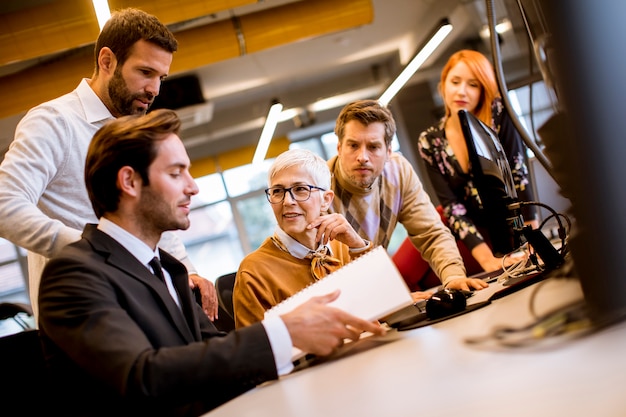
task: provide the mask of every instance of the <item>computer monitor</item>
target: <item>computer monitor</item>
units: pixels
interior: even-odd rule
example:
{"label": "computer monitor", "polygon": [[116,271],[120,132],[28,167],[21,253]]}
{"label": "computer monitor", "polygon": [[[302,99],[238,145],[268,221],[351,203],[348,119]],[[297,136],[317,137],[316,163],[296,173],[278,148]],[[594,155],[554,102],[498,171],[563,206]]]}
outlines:
{"label": "computer monitor", "polygon": [[497,257],[501,257],[513,251],[521,246],[521,233],[524,223],[520,210],[510,208],[510,205],[519,201],[508,161],[496,133],[471,113],[466,110],[460,110],[458,114],[468,150],[471,169],[472,181],[478,192],[481,202],[483,211],[488,222],[484,225],[488,231],[493,253]]}
{"label": "computer monitor", "polygon": [[626,119],[624,112],[626,56],[623,52],[626,29],[623,19],[626,14],[626,2],[607,0],[553,0],[548,2],[535,2],[536,10],[541,11],[541,23],[550,35],[554,72],[561,117],[554,120],[560,129],[554,129],[553,134],[542,136],[557,178],[565,195],[570,199],[575,220],[575,228],[569,243],[575,267],[592,318],[597,324],[617,322],[626,319],[626,277],[624,258],[626,242],[626,197],[623,182],[626,177]]}

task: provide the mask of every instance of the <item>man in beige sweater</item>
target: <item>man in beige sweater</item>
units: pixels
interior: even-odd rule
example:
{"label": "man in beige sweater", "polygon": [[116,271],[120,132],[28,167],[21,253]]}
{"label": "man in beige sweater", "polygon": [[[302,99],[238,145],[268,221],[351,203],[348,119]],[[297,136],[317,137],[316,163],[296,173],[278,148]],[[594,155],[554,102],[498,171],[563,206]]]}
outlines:
{"label": "man in beige sweater", "polygon": [[345,106],[338,117],[334,133],[338,136],[337,155],[327,162],[333,175],[331,187],[335,195],[330,211],[342,213],[361,236],[376,245],[388,247],[390,238],[398,222],[404,226],[412,242],[440,279],[446,288],[466,290],[481,290],[489,285],[480,279],[467,278],[465,268],[453,235],[441,219],[409,161],[401,155],[391,151],[391,142],[396,130],[395,122],[390,111],[375,100],[359,100]]}

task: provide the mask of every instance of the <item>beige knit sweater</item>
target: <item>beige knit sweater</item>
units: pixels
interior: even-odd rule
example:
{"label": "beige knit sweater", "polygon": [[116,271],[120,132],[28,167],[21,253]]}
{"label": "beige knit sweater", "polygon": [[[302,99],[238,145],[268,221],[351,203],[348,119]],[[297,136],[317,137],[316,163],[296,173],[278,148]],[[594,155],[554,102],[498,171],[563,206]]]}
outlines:
{"label": "beige knit sweater", "polygon": [[466,278],[466,271],[454,238],[447,226],[443,223],[410,162],[399,153],[394,153],[386,163],[381,175],[369,189],[358,188],[353,186],[343,177],[337,157],[333,157],[328,163],[333,176],[331,186],[335,193],[331,211],[344,214],[353,227],[363,238],[371,241],[374,246],[382,245],[387,248],[392,234],[398,222],[404,226],[412,242],[440,279],[445,284],[454,278]]}

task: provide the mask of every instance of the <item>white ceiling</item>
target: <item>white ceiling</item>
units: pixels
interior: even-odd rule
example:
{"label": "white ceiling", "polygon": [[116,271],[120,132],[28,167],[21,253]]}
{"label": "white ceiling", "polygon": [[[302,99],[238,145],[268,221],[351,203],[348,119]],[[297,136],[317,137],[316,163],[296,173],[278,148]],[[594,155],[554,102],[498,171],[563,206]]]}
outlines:
{"label": "white ceiling", "polygon": [[[194,74],[200,78],[204,97],[211,103],[212,111],[210,121],[185,130],[183,136],[192,157],[200,157],[256,142],[261,131],[263,119],[273,98],[279,99],[286,108],[304,107],[319,99],[360,89],[385,86],[395,77],[431,33],[442,18],[447,18],[454,26],[453,32],[438,51],[410,81],[409,85],[426,81],[435,84],[443,61],[455,50],[464,47],[476,47],[489,55],[488,43],[480,40],[477,32],[487,23],[486,2],[481,0],[372,0],[374,12],[373,22],[363,26],[295,42],[215,63],[171,76]],[[515,0],[494,0],[497,20],[507,17],[513,21],[515,30],[503,36],[501,47],[504,67],[509,69],[507,78],[521,78],[527,57],[526,33]],[[239,16],[293,2],[294,0],[265,0],[256,4],[237,8],[212,15],[211,19]],[[16,122],[22,113],[0,120],[0,149],[5,149],[11,140]],[[338,112],[338,108],[317,114],[310,121],[305,114],[302,119],[305,124],[321,125],[332,121]],[[293,121],[288,121],[278,125],[277,134],[287,134],[297,128]]]}

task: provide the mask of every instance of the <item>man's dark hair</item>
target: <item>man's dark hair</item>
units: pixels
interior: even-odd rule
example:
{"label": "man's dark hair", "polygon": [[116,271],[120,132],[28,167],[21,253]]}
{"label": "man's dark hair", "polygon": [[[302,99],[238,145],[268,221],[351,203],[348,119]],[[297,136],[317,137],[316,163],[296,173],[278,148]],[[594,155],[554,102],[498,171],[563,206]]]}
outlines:
{"label": "man's dark hair", "polygon": [[130,166],[140,175],[144,186],[149,185],[148,170],[151,163],[157,158],[159,143],[171,134],[178,134],[181,123],[175,111],[164,109],[157,109],[145,115],[134,115],[121,117],[111,121],[97,131],[90,144],[86,158],[85,171],[85,183],[95,214],[99,219],[104,213],[117,211],[121,191],[117,187],[117,175],[120,169],[125,166]]}
{"label": "man's dark hair", "polygon": [[350,121],[355,120],[368,127],[371,123],[380,122],[384,124],[385,128],[385,142],[388,148],[390,146],[396,131],[396,124],[391,112],[387,107],[383,106],[376,100],[360,100],[347,104],[341,111],[337,119],[335,129],[335,133],[341,143],[345,132],[345,125]]}
{"label": "man's dark hair", "polygon": [[99,53],[104,46],[110,48],[115,55],[119,65],[123,65],[130,53],[130,51],[134,44],[140,40],[145,40],[158,46],[173,54],[178,49],[178,43],[173,34],[169,29],[154,16],[135,8],[127,8],[113,12],[110,18],[104,26],[96,42],[95,51],[96,73],[99,71],[97,63]]}

